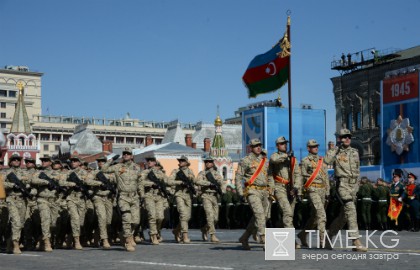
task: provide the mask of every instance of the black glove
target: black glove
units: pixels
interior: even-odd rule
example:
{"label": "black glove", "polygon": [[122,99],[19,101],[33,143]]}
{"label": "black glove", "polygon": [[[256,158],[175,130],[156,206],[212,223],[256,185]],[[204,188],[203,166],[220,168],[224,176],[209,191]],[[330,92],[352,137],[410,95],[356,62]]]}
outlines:
{"label": "black glove", "polygon": [[112,160],[115,161],[118,159],[119,159],[120,155],[116,155],[112,157]]}
{"label": "black glove", "polygon": [[292,150],[290,150],[287,154],[289,158],[294,157],[294,151]]}
{"label": "black glove", "polygon": [[212,183],[208,186],[212,189],[215,189],[216,187],[216,185]]}
{"label": "black glove", "polygon": [[300,202],[301,204],[302,200],[302,195],[298,195],[296,196],[297,202]]}

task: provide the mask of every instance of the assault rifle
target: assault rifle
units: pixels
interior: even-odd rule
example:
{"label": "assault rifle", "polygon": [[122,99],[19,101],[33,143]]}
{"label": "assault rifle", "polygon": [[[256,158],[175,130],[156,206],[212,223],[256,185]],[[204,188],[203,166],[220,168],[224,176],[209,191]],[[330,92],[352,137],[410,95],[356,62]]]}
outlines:
{"label": "assault rifle", "polygon": [[222,191],[220,185],[219,185],[211,172],[212,171],[208,171],[206,174],[206,177],[207,179],[211,184],[210,188],[215,189],[218,194],[221,195],[222,195],[223,192]]}
{"label": "assault rifle", "polygon": [[166,186],[163,182],[158,179],[152,170],[151,169],[147,176],[149,180],[150,180],[158,187],[159,191],[163,194],[165,198],[169,198],[169,194],[167,190],[166,191]]}
{"label": "assault rifle", "polygon": [[8,174],[6,178],[12,183],[13,183],[18,190],[22,193],[24,197],[31,199],[34,197],[26,187],[24,183],[18,178],[14,172],[12,172]]}
{"label": "assault rifle", "polygon": [[74,188],[77,190],[81,191],[87,198],[91,198],[92,196],[93,195],[89,194],[89,190],[88,188],[83,182],[77,175],[75,172],[71,172],[68,178],[68,181],[75,183],[76,185]]}
{"label": "assault rifle", "polygon": [[177,172],[175,180],[180,180],[184,183],[182,184],[187,187],[189,191],[191,196],[196,195],[196,191],[192,183],[181,169]]}
{"label": "assault rifle", "polygon": [[45,180],[49,182],[49,189],[51,190],[53,189],[57,191],[58,192],[67,192],[67,188],[60,186],[57,182],[57,181],[50,177],[46,174],[44,173],[46,172],[42,172],[39,174],[39,178]]}
{"label": "assault rifle", "polygon": [[101,182],[102,182],[104,189],[107,190],[111,191],[112,194],[116,195],[116,190],[114,186],[110,181],[105,175],[102,171],[100,171],[96,174],[96,178]]}

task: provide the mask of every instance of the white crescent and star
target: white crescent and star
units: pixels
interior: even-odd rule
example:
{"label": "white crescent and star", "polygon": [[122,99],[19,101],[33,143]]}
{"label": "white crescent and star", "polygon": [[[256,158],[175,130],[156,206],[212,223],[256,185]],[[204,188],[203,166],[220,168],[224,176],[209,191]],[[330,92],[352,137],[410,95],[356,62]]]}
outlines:
{"label": "white crescent and star", "polygon": [[270,62],[265,70],[265,71],[267,74],[272,76],[276,74],[276,66],[274,62]]}

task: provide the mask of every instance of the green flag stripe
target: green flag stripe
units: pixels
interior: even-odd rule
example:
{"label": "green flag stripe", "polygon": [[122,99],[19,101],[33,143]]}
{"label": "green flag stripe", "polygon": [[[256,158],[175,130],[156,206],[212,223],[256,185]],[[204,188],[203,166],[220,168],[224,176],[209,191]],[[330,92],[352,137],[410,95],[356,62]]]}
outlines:
{"label": "green flag stripe", "polygon": [[249,97],[255,97],[260,94],[272,92],[278,89],[284,85],[287,82],[288,78],[288,67],[286,67],[281,70],[278,74],[267,79],[263,80],[250,84],[247,85],[249,94]]}

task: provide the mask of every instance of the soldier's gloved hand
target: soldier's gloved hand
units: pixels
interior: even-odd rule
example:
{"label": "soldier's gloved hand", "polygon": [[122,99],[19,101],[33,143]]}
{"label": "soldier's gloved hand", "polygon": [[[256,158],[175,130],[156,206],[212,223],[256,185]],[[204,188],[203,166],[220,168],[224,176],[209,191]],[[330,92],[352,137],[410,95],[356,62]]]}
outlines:
{"label": "soldier's gloved hand", "polygon": [[216,185],[212,183],[208,186],[212,189],[215,189],[216,187]]}
{"label": "soldier's gloved hand", "polygon": [[402,197],[399,197],[398,200],[400,202],[402,202]]}
{"label": "soldier's gloved hand", "polygon": [[292,150],[290,150],[287,154],[289,158],[294,157],[294,151]]}

